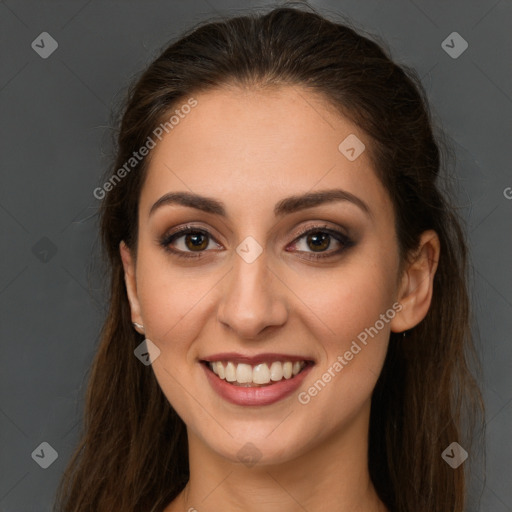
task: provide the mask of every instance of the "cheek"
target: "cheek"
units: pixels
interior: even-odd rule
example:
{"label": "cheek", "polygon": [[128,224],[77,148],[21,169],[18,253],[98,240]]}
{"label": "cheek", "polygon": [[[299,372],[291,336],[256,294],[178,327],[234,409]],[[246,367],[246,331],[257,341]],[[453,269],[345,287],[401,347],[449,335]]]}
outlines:
{"label": "cheek", "polygon": [[199,339],[204,328],[205,320],[212,313],[208,305],[213,295],[208,293],[218,280],[212,274],[199,276],[197,269],[191,271],[172,265],[158,257],[139,257],[139,280],[137,284],[138,295],[145,326],[146,336],[158,346],[160,353],[152,365],[153,371],[163,393],[183,420],[188,424],[193,424],[198,418],[207,423],[208,419],[202,407],[196,407],[195,401],[191,401],[189,392],[191,375],[190,369],[196,364],[192,359],[195,354],[189,349],[194,346],[194,340]]}
{"label": "cheek", "polygon": [[315,312],[318,318],[316,333],[321,327],[323,333],[329,333],[318,337],[323,357],[311,386],[303,390],[302,405],[313,400],[318,408],[330,410],[339,397],[343,397],[344,407],[339,411],[342,415],[354,413],[370,397],[382,368],[387,352],[391,320],[396,313],[392,307],[394,300],[394,262],[369,258],[362,257],[323,276],[319,274],[313,287],[309,278],[309,292],[304,278],[302,287],[298,293],[307,298],[307,303]]}
{"label": "cheek", "polygon": [[391,320],[395,314],[393,303],[393,289],[388,277],[392,272],[387,273],[381,268],[363,265],[351,267],[351,272],[342,272],[316,282],[318,284],[308,297],[313,310],[318,313],[318,327],[328,325],[328,335],[317,338],[323,352],[322,360],[308,386],[303,387],[298,397],[299,403],[308,411],[319,411],[318,418],[326,418],[322,426],[326,433],[338,426],[340,421],[348,422],[359,413],[364,405],[368,403],[382,368],[387,352]]}
{"label": "cheek", "polygon": [[148,337],[153,338],[161,350],[169,349],[171,342],[173,351],[179,351],[183,348],[185,343],[196,338],[201,328],[201,323],[198,319],[198,315],[203,315],[209,301],[208,292],[212,290],[218,280],[214,279],[212,275],[204,274],[195,269],[189,270],[161,261],[161,258],[149,258],[140,257],[139,280],[137,284],[138,295]]}
{"label": "cheek", "polygon": [[394,294],[393,273],[389,268],[362,262],[356,265],[351,265],[328,272],[318,273],[314,279],[304,277],[297,281],[294,290],[314,312],[318,321],[324,325],[335,339],[343,340],[356,335],[364,329],[373,325],[392,305]]}

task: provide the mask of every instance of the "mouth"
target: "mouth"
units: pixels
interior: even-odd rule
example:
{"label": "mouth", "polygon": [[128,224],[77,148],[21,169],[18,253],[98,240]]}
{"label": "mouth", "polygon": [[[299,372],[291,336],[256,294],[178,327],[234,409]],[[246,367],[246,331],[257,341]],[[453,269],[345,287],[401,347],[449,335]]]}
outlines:
{"label": "mouth", "polygon": [[275,359],[275,356],[273,361],[259,362],[255,364],[251,364],[248,362],[239,362],[225,359],[205,360],[200,361],[206,368],[220,379],[233,386],[250,388],[269,387],[284,381],[291,380],[311,366],[315,364],[312,360],[292,358]]}

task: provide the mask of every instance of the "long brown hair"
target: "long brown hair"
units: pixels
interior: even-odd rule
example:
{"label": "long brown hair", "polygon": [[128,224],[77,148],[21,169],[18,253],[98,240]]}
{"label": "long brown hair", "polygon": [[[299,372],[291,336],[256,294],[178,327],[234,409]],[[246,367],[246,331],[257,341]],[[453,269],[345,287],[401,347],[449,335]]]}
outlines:
{"label": "long brown hair", "polygon": [[[199,92],[228,84],[249,87],[299,85],[321,94],[337,111],[359,126],[371,138],[370,156],[379,177],[392,199],[402,266],[417,245],[422,231],[433,228],[440,238],[441,250],[431,306],[424,320],[404,336],[392,333],[386,361],[372,397],[368,461],[371,478],[381,499],[392,512],[463,512],[467,482],[464,464],[453,470],[440,455],[454,441],[469,449],[471,419],[483,410],[480,394],[471,370],[477,359],[472,339],[465,236],[458,215],[440,184],[450,151],[440,131],[437,135],[422,85],[415,71],[392,61],[388,50],[346,23],[331,21],[311,9],[286,6],[264,13],[210,21],[195,26],[168,47],[157,57],[129,90],[118,134],[116,159],[106,179],[111,179],[176,107]],[[58,508],[65,512],[160,511],[178,495],[189,478],[186,428],[159,388],[151,367],[142,365],[132,353],[144,338],[133,329],[118,245],[123,239],[136,254],[138,203],[149,157],[144,157],[110,187],[101,204],[101,234],[110,272],[109,309],[89,379],[82,437],[58,489]]]}

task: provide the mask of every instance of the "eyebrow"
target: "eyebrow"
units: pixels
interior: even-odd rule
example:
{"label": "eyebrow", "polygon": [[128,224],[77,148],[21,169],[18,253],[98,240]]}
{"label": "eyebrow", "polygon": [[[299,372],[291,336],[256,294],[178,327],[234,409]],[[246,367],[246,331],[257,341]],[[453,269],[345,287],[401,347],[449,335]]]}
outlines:
{"label": "eyebrow", "polygon": [[[275,217],[279,217],[323,204],[339,201],[347,201],[357,206],[366,214],[372,218],[372,212],[366,203],[358,197],[342,189],[329,189],[315,192],[311,192],[301,195],[296,195],[285,198],[279,201],[274,208],[274,213]],[[170,192],[159,198],[151,207],[149,214],[150,217],[156,210],[165,205],[171,205],[175,204],[196,209],[223,217],[227,217],[226,209],[224,203],[216,199],[187,192]]]}

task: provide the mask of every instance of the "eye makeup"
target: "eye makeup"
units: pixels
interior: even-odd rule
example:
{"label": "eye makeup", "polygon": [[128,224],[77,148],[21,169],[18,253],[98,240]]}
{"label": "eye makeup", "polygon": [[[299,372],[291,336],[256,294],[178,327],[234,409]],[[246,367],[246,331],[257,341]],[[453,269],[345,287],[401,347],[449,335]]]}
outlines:
{"label": "eye makeup", "polygon": [[[207,229],[201,228],[190,224],[186,224],[180,228],[162,236],[158,241],[163,250],[175,257],[183,259],[196,259],[206,257],[204,253],[209,252],[208,248],[211,242],[218,247],[222,247],[215,239]],[[353,239],[340,230],[331,228],[326,224],[313,224],[301,229],[294,239],[286,248],[287,252],[295,252],[289,248],[297,245],[305,237],[307,244],[312,242],[318,247],[318,241],[321,245],[327,240],[327,249],[332,246],[332,241],[339,245],[338,249],[326,251],[317,251],[297,250],[301,258],[315,261],[338,256],[355,245]],[[176,244],[183,238],[182,248],[177,248]],[[199,250],[193,250],[194,246]],[[192,243],[191,247],[188,243]]]}

